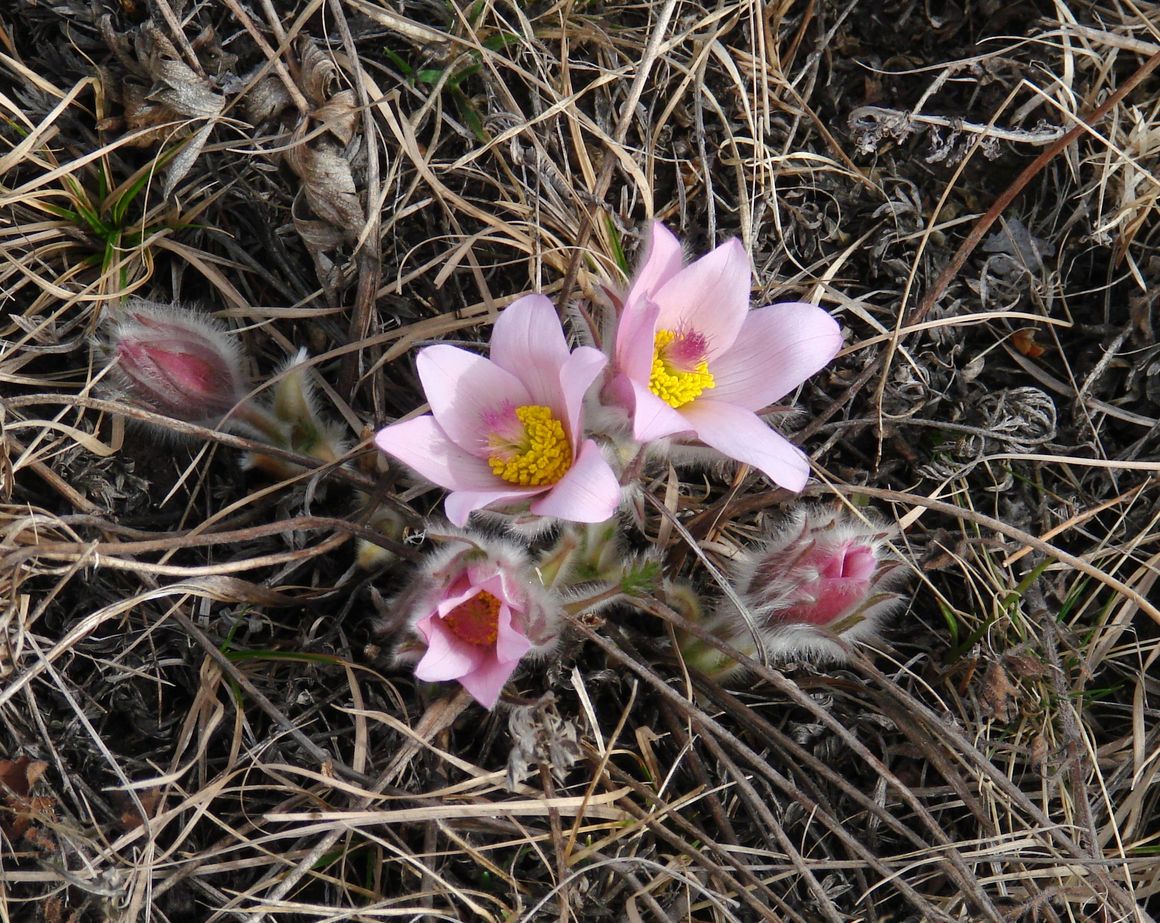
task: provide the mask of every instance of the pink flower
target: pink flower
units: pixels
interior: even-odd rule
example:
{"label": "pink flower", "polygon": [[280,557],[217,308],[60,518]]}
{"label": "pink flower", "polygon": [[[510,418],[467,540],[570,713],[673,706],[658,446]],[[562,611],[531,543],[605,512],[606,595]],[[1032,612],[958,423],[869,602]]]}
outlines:
{"label": "pink flower", "polygon": [[375,436],[378,446],[429,480],[451,491],[444,504],[448,517],[456,526],[465,524],[471,512],[485,507],[529,504],[533,514],[582,522],[599,522],[612,516],[620,502],[620,485],[594,441],[582,438],[582,399],[607,361],[595,348],[581,347],[570,353],[553,305],[542,295],[528,295],[516,301],[504,311],[494,325],[489,360],[453,346],[437,345],[420,350],[416,366],[432,413],[386,427]]}
{"label": "pink flower", "polygon": [[[457,680],[482,706],[493,708],[503,688],[522,659],[551,651],[559,640],[563,609],[541,584],[524,551],[504,541],[453,535],[453,546],[433,556],[395,605],[405,609],[408,622],[425,647],[415,668],[416,678],[430,682]],[[406,646],[396,654],[399,660],[413,659],[417,650]]]}
{"label": "pink flower", "polygon": [[195,423],[213,423],[230,411],[246,392],[239,351],[229,334],[215,321],[206,315],[137,299],[127,307],[118,323],[112,328],[110,350],[116,361],[115,374],[129,395],[144,406],[177,419]]}
{"label": "pink flower", "polygon": [[671,436],[693,436],[724,455],[756,467],[781,486],[799,492],[805,485],[810,469],[802,452],[762,421],[757,413],[797,387],[833,359],[842,342],[838,325],[823,309],[804,303],[782,303],[750,311],[751,274],[748,256],[739,240],[732,239],[685,267],[680,243],[660,222],[653,222],[647,253],[625,297],[615,339],[613,379],[605,395],[629,411],[635,440],[648,442]]}

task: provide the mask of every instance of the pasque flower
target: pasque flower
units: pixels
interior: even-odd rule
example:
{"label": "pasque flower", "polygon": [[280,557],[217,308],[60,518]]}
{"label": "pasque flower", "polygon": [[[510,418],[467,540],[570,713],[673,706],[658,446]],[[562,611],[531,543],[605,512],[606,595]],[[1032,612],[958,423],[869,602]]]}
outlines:
{"label": "pasque flower", "polygon": [[808,477],[808,464],[803,454],[761,420],[757,413],[790,392],[831,360],[842,344],[838,324],[822,309],[805,303],[786,303],[750,310],[751,271],[748,257],[740,241],[733,238],[693,263],[684,266],[681,244],[661,223],[653,222],[646,256],[632,281],[622,305],[614,346],[614,375],[604,395],[628,410],[635,440],[645,443],[667,437],[694,437],[720,453],[758,468],[779,485],[795,491],[802,489]]}
{"label": "pasque flower", "polygon": [[444,506],[451,522],[463,526],[472,512],[485,507],[526,505],[537,515],[581,522],[600,522],[612,516],[620,501],[620,485],[596,444],[582,435],[582,402],[585,393],[606,364],[606,357],[589,346],[570,352],[553,305],[543,295],[528,295],[512,303],[495,322],[488,359],[449,345],[434,345],[421,350],[417,359],[418,373],[432,413],[388,426],[375,436],[379,447],[431,481],[451,491]]}
{"label": "pasque flower", "polygon": [[[851,643],[873,639],[885,618],[901,600],[895,589],[905,574],[900,561],[891,556],[886,540],[889,531],[872,518],[864,521],[845,513],[822,507],[805,507],[792,511],[762,545],[742,553],[734,563],[734,587],[749,616],[748,621],[731,600],[723,598],[705,629],[750,656],[758,656],[757,641],[771,658],[808,657],[842,660],[845,652],[835,637]],[[699,641],[692,640],[685,646],[697,665],[722,674],[737,666]]]}
{"label": "pasque flower", "polygon": [[214,423],[230,411],[246,392],[239,350],[228,332],[208,315],[138,299],[127,304],[111,329],[109,350],[115,360],[114,374],[124,389],[135,401],[152,410],[191,423]]}
{"label": "pasque flower", "polygon": [[449,536],[449,546],[431,557],[393,607],[404,611],[411,632],[395,655],[400,662],[416,660],[415,676],[427,682],[457,681],[482,705],[491,709],[522,659],[541,656],[554,648],[558,641],[564,612],[558,600],[542,586],[528,557],[519,547],[499,540],[462,534]]}

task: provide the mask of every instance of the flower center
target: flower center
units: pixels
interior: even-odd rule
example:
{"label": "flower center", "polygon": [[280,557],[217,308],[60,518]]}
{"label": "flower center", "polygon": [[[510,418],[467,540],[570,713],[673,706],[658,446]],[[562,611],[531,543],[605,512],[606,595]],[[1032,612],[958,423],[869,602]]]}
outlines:
{"label": "flower center", "polygon": [[485,591],[480,591],[477,595],[457,606],[443,617],[443,622],[457,638],[469,644],[480,646],[492,646],[497,641],[500,599]]}
{"label": "flower center", "polygon": [[706,390],[716,386],[705,357],[708,351],[708,342],[704,335],[690,330],[657,330],[654,343],[654,354],[649,382],[650,391],[674,408],[680,408],[698,397]]}
{"label": "flower center", "polygon": [[554,417],[549,407],[538,405],[526,405],[514,408],[509,406],[486,422],[490,428],[487,444],[489,450],[488,463],[492,472],[505,481],[522,486],[538,486],[555,484],[567,473],[572,463],[572,451],[562,423]]}

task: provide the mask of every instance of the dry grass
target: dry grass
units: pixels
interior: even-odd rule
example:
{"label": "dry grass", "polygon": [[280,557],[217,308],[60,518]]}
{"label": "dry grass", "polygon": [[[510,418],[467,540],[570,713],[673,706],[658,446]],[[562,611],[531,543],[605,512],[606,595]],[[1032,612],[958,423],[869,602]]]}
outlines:
{"label": "dry grass", "polygon": [[[235,920],[1145,921],[1160,903],[1157,575],[1160,571],[1160,355],[1157,344],[1160,5],[1128,2],[1032,4],[589,2],[527,3],[348,0],[94,5],[40,0],[0,13],[0,425],[0,921]],[[914,570],[913,592],[886,643],[840,669],[752,664],[752,680],[728,689],[685,670],[667,643],[682,617],[659,601],[578,621],[560,662],[521,674],[514,699],[489,715],[452,687],[418,688],[407,671],[391,670],[372,631],[372,586],[389,597],[422,547],[379,532],[387,508],[417,530],[440,498],[396,483],[368,441],[373,428],[415,409],[414,347],[435,340],[478,340],[511,297],[536,288],[587,312],[632,260],[645,221],[659,216],[701,251],[734,234],[752,251],[762,300],[813,299],[832,311],[848,333],[841,359],[804,388],[787,428],[816,459],[815,497],[873,504],[903,527],[897,548]],[[208,306],[243,338],[260,388],[304,345],[327,413],[350,431],[345,466],[293,456],[302,471],[279,482],[237,466],[248,439],[195,427],[169,442],[103,383],[97,332],[130,292]],[[790,498],[731,467],[722,479],[654,470],[645,531],[664,545],[668,570],[701,581]],[[510,723],[542,749],[574,729],[576,757],[509,784]],[[397,564],[369,574],[353,562],[358,536],[395,550]]]}

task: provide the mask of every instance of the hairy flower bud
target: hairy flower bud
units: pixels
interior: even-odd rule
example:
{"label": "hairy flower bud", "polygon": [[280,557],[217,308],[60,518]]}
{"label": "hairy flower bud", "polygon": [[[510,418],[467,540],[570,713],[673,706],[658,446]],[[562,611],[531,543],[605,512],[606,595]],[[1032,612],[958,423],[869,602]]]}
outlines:
{"label": "hairy flower bud", "polygon": [[[325,463],[335,463],[345,452],[347,447],[342,428],[323,414],[311,379],[307,353],[303,348],[278,373],[273,389],[273,401],[270,407],[248,404],[237,411],[237,420],[259,439],[271,445],[315,458]],[[244,459],[244,466],[259,469],[274,477],[290,478],[302,471],[299,467],[280,458],[252,451]]]}
{"label": "hairy flower bud", "polygon": [[542,586],[534,568],[524,551],[515,545],[492,538],[461,533],[448,534],[448,546],[431,556],[393,606],[405,618],[408,633],[395,652],[396,662],[415,662],[415,676],[422,681],[458,681],[482,706],[493,708],[506,682],[523,659],[543,656],[553,650],[559,640],[563,617],[562,603]]}
{"label": "hairy flower bud", "polygon": [[[794,509],[762,545],[743,553],[734,564],[734,588],[745,609],[744,615],[730,599],[723,599],[704,628],[742,653],[774,659],[811,658],[839,661],[845,658],[844,646],[836,641],[855,642],[871,640],[901,598],[894,590],[905,574],[900,562],[890,554],[886,540],[889,530],[875,520],[863,521],[841,511],[818,506]],[[681,646],[697,665],[711,664],[710,672],[726,674],[737,670],[737,664],[693,639]]]}
{"label": "hairy flower bud", "polygon": [[111,330],[109,350],[115,362],[114,374],[130,397],[147,408],[183,421],[199,424],[213,424],[230,411],[246,392],[239,350],[228,332],[209,316],[192,311],[135,299],[124,308],[118,321]]}

